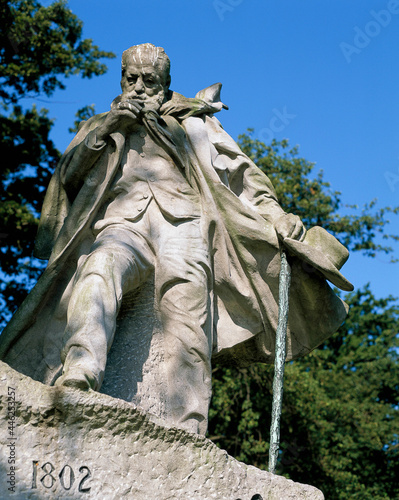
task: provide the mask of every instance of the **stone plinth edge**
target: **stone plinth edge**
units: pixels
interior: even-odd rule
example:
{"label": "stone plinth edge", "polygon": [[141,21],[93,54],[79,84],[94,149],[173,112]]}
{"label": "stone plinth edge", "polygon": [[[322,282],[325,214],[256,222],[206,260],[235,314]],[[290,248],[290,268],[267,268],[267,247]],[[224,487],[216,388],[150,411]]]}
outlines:
{"label": "stone plinth edge", "polygon": [[204,437],[162,424],[158,419],[129,403],[94,391],[84,392],[72,389],[46,386],[11,369],[7,364],[0,362],[0,378],[1,382],[0,409],[1,428],[0,483],[1,498],[25,499],[92,499],[111,500],[123,498],[138,500],[156,499],[161,500],[211,500],[250,500],[254,497],[266,500],[323,500],[323,494],[314,487],[297,483],[237,461]]}

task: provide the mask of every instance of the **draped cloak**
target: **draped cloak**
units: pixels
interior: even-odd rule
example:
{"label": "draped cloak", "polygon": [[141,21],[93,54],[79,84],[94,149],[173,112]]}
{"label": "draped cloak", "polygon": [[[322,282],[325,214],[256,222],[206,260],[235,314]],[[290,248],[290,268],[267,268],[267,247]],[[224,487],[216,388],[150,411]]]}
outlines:
{"label": "draped cloak", "polygon": [[[212,114],[220,108],[211,105],[197,106],[191,105],[191,112],[148,116],[143,122],[154,140],[166,149],[201,197],[202,223],[210,243],[213,286],[212,295],[213,359],[242,366],[258,361],[273,363],[275,352],[275,335],[278,317],[278,278],[280,266],[280,242],[272,224],[284,213],[278,203],[273,186],[268,178],[239,148]],[[96,150],[84,146],[87,136],[99,126],[107,116],[105,112],[84,122],[63,156],[50,182],[43,207],[35,251],[37,257],[49,260],[48,265],[35,286],[0,336],[0,358],[14,368],[43,383],[53,383],[61,367],[60,354],[72,279],[80,256],[87,254],[93,241],[92,225],[104,205],[124,152],[126,137],[121,131],[112,133],[106,147]],[[291,255],[292,275],[287,342],[287,361],[307,354],[335,332],[346,316],[347,306],[333,291],[320,272]],[[75,176],[79,181],[66,191],[65,175]]]}

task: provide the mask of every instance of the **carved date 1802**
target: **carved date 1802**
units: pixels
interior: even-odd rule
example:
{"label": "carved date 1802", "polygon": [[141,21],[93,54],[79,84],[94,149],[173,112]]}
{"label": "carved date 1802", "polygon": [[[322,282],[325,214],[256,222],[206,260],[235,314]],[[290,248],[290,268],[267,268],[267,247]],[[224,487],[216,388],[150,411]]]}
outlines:
{"label": "carved date 1802", "polygon": [[56,469],[51,462],[47,462],[40,466],[39,465],[39,461],[35,460],[31,462],[33,467],[32,474],[32,489],[38,489],[38,480],[44,488],[49,489],[53,488],[58,480],[63,490],[70,491],[75,482],[75,478],[79,480],[78,487],[78,491],[82,493],[90,493],[91,487],[86,484],[91,476],[91,470],[86,466],[82,466],[79,468],[79,472],[82,477],[76,478],[73,470],[70,465],[64,465],[58,474]]}

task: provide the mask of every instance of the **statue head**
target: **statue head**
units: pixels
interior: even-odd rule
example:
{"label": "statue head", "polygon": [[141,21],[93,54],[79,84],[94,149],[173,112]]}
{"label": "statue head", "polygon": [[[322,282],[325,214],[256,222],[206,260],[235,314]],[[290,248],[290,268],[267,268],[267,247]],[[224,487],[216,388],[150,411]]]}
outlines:
{"label": "statue head", "polygon": [[121,85],[124,98],[129,99],[136,99],[146,103],[150,103],[159,107],[165,100],[168,93],[170,82],[170,61],[163,48],[155,46],[149,43],[137,45],[130,48],[123,52],[122,59],[122,74]]}

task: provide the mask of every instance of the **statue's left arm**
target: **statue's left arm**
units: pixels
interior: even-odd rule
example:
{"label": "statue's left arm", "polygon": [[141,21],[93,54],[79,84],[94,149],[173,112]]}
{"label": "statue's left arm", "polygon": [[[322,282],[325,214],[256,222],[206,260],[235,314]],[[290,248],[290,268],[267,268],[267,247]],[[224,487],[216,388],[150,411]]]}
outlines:
{"label": "statue's left arm", "polygon": [[299,217],[285,212],[278,202],[277,195],[269,178],[253,163],[251,159],[242,152],[236,143],[223,129],[219,121],[214,117],[206,117],[205,122],[211,144],[211,153],[214,167],[221,179],[241,200],[245,204],[255,210],[265,219],[272,224],[278,234],[282,239],[289,237],[302,240],[305,234],[305,229]]}

